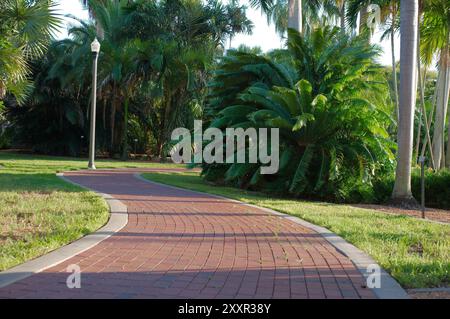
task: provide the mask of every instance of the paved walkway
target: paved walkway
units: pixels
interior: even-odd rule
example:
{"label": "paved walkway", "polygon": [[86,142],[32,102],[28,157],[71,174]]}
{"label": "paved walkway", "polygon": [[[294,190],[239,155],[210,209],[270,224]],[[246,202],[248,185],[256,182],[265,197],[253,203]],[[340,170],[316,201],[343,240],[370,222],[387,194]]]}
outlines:
{"label": "paved walkway", "polygon": [[[349,259],[338,251],[321,236],[313,231],[279,216],[273,215],[258,209],[215,197],[144,182],[133,176],[135,170],[114,170],[116,171],[72,172],[64,175],[71,180],[100,192],[110,194],[127,205],[129,212],[128,224],[120,231],[92,248],[44,271],[0,289],[0,297],[7,298],[375,298],[371,289],[362,288],[363,278]],[[81,289],[68,289],[66,285],[67,267],[72,264],[80,265],[81,271]]]}

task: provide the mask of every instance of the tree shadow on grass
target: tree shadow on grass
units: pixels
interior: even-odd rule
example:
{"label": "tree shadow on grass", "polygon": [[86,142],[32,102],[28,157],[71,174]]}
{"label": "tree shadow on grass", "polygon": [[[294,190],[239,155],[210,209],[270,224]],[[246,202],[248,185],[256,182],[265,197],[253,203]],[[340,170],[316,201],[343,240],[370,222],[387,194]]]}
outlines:
{"label": "tree shadow on grass", "polygon": [[68,192],[87,192],[87,190],[67,182],[61,179],[53,173],[33,173],[29,174],[19,173],[4,173],[0,172],[0,192],[38,192],[49,193],[57,191]]}

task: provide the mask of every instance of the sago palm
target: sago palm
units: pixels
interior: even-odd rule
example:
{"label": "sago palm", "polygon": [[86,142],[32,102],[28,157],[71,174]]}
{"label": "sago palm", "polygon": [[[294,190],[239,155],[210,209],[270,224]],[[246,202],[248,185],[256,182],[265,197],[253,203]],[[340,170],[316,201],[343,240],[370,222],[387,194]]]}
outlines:
{"label": "sago palm", "polygon": [[346,196],[336,186],[352,182],[361,183],[370,181],[376,171],[391,165],[393,159],[392,146],[384,127],[390,119],[365,97],[369,91],[385,94],[385,85],[377,82],[377,68],[372,59],[378,51],[359,39],[342,36],[339,28],[327,28],[315,29],[309,36],[303,37],[293,30],[289,35],[288,51],[279,51],[268,57],[236,52],[225,58],[212,82],[208,114],[212,119],[211,126],[223,129],[227,127],[263,127],[280,129],[280,171],[274,175],[260,175],[260,164],[217,164],[205,165],[203,173],[207,178],[215,179],[224,172],[226,179],[241,186],[288,192],[297,195],[342,198]]}

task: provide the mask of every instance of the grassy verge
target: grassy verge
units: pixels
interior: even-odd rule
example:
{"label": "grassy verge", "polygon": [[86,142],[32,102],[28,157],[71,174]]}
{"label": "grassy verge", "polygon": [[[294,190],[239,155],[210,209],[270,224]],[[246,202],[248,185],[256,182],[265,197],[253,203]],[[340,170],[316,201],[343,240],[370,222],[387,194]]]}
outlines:
{"label": "grassy verge", "polygon": [[299,201],[290,199],[274,198],[269,198],[265,195],[233,188],[217,186],[213,187],[202,180],[198,173],[192,172],[181,173],[145,173],[144,177],[150,180],[189,189],[220,195],[265,207],[296,216],[331,230],[370,255],[400,283],[404,288],[416,288],[448,286],[450,282],[450,226],[423,221],[411,217],[384,213],[372,210],[328,203]]}
{"label": "grassy verge", "polygon": [[[106,223],[108,219],[108,209],[105,201],[93,193],[67,183],[54,175],[58,172],[86,168],[87,161],[82,159],[40,156],[34,156],[6,153],[0,152],[0,271],[7,269],[28,260],[46,253],[94,231]],[[149,167],[174,166],[170,164],[127,162],[101,160],[96,162],[98,168]]]}

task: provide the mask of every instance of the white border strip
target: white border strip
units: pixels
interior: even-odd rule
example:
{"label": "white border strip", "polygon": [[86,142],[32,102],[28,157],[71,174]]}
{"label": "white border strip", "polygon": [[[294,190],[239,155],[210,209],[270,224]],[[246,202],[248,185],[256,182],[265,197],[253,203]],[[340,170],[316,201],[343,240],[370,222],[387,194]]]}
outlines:
{"label": "white border strip", "polygon": [[381,271],[381,288],[372,288],[372,290],[378,298],[383,299],[410,299],[410,298],[406,291],[383,269],[378,265],[374,259],[367,254],[346,241],[341,237],[327,229],[323,227],[312,224],[297,217],[275,211],[271,209],[254,205],[237,200],[218,195],[197,191],[156,182],[146,179],[141,174],[137,173],[133,175],[140,180],[152,184],[161,185],[170,188],[202,194],[229,201],[245,205],[246,206],[256,208],[261,210],[287,219],[315,231],[321,235],[332,245],[351,260],[360,273],[365,277],[369,275],[367,271],[369,265],[377,265]]}
{"label": "white border strip", "polygon": [[[109,195],[93,191],[104,199],[109,206],[110,212],[110,217],[106,225],[95,232],[84,237],[78,240],[35,259],[29,261],[7,270],[0,272],[0,289],[17,281],[18,281],[56,265],[66,260],[91,248],[120,230],[128,224],[128,211],[126,206],[120,201]],[[74,182],[66,178],[62,172],[56,175],[67,182],[91,191],[93,190]]]}

